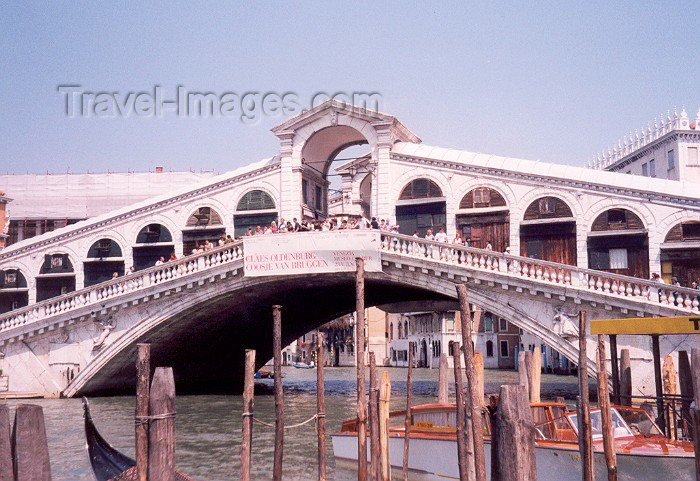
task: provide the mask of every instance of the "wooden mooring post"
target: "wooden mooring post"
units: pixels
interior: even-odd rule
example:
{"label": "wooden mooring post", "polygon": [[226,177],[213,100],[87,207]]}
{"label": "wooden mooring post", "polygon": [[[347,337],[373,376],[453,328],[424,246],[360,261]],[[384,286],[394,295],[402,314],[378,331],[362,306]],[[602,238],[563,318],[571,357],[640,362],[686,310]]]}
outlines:
{"label": "wooden mooring post", "polygon": [[537,471],[535,457],[535,432],[527,394],[523,385],[510,384],[501,386],[498,404],[493,424],[491,450],[491,481],[537,481]]}
{"label": "wooden mooring post", "polygon": [[587,330],[586,311],[579,311],[579,355],[578,370],[579,398],[578,409],[579,433],[578,437],[582,466],[582,481],[594,481],[592,441],[592,431],[590,415],[588,380],[587,367],[587,339],[586,334]]}
{"label": "wooden mooring post", "polygon": [[136,392],[135,415],[135,443],[136,465],[136,473],[138,481],[148,481],[148,432],[149,428],[148,424],[150,377],[150,344],[140,342],[137,346],[137,356],[136,367],[137,375]]}
{"label": "wooden mooring post", "polygon": [[611,370],[613,390],[613,401],[615,404],[620,405],[620,383],[619,366],[617,342],[617,336],[616,334],[609,335],[609,339],[611,355]]}
{"label": "wooden mooring post", "polygon": [[477,395],[480,402],[484,402],[485,391],[484,384],[484,361],[482,353],[478,352],[474,352],[474,364],[475,368],[476,378]]}
{"label": "wooden mooring post", "polygon": [[325,391],[324,368],[325,361],[324,342],[324,337],[323,332],[319,331],[317,338],[318,342],[317,347],[317,425],[318,447],[318,481],[326,481],[326,457],[326,440],[325,417]]}
{"label": "wooden mooring post", "polygon": [[694,395],[695,408],[691,408],[691,415],[693,427],[693,440],[695,455],[695,461],[696,481],[700,481],[700,349],[694,347],[691,351],[691,358],[692,380]]}
{"label": "wooden mooring post", "polygon": [[381,474],[380,456],[379,413],[379,386],[377,376],[377,371],[375,353],[370,351],[369,356],[370,367],[369,390],[369,398],[368,417],[370,436],[370,476],[373,481],[379,481]]}
{"label": "wooden mooring post", "polygon": [[[662,366],[663,390],[665,394],[673,396],[677,395],[677,387],[678,375],[671,355],[667,355]],[[670,439],[677,440],[678,436],[674,410],[675,404],[669,403],[665,408],[662,415],[666,417],[669,437]]]}
{"label": "wooden mooring post", "polygon": [[150,424],[148,432],[148,481],[173,481],[175,477],[175,449],[176,443],[175,420],[175,385],[172,367],[158,367],[155,371],[150,389],[149,402],[149,416]]}
{"label": "wooden mooring post", "polygon": [[601,413],[604,452],[606,461],[608,481],[617,481],[618,478],[617,471],[616,457],[611,414],[606,365],[606,355],[603,335],[598,335],[596,365],[597,369],[598,389],[598,400]]}
{"label": "wooden mooring post", "polygon": [[389,454],[389,429],[390,431],[389,420],[391,389],[391,385],[388,371],[384,371],[380,385],[379,398],[379,433],[380,443],[381,481],[391,481],[391,467]]}
{"label": "wooden mooring post", "polygon": [[664,434],[667,434],[667,428],[664,414],[663,387],[659,340],[659,335],[651,335],[652,343],[652,349],[654,368],[654,374],[656,394],[657,418],[656,420],[660,428]]}
{"label": "wooden mooring post", "polygon": [[9,408],[7,404],[0,404],[0,481],[14,481],[14,466],[12,454],[11,434]]}
{"label": "wooden mooring post", "polygon": [[409,342],[408,347],[408,361],[407,384],[406,405],[406,409],[404,425],[404,441],[402,473],[404,481],[408,481],[409,448],[410,444],[411,418],[411,410],[413,383],[412,377],[413,365],[413,342]]}
{"label": "wooden mooring post", "polygon": [[357,417],[358,421],[357,425],[358,437],[358,481],[367,481],[367,458],[366,435],[366,418],[367,414],[366,403],[365,378],[365,355],[366,351],[365,332],[364,276],[364,259],[358,257],[356,260],[356,345],[357,383]]}
{"label": "wooden mooring post", "polygon": [[[685,420],[692,425],[692,422],[690,414],[690,407],[694,393],[692,381],[692,371],[690,363],[690,359],[687,351],[679,351],[678,354],[679,366],[678,366],[680,390],[682,401],[682,414],[681,418]],[[692,431],[692,427],[691,427],[685,431]]]}
{"label": "wooden mooring post", "polygon": [[240,462],[241,481],[250,481],[252,441],[252,436],[254,405],[254,385],[255,363],[256,351],[248,349],[245,353],[244,382],[243,397],[242,420],[241,464]]}
{"label": "wooden mooring post", "polygon": [[485,457],[483,435],[483,424],[480,404],[484,401],[478,397],[476,376],[474,362],[474,347],[472,339],[472,320],[466,285],[458,283],[457,290],[459,299],[462,334],[462,350],[464,354],[467,382],[467,394],[464,399],[471,418],[473,445],[473,452],[475,468],[475,481],[486,481]]}
{"label": "wooden mooring post", "polygon": [[531,355],[530,351],[520,351],[518,354],[518,384],[524,387],[529,401],[530,397],[529,391],[530,389],[530,372],[531,360],[527,360]]}
{"label": "wooden mooring post", "polygon": [[622,349],[620,356],[620,404],[626,406],[631,406],[632,402],[632,383],[631,362],[629,349]]}
{"label": "wooden mooring post", "polygon": [[542,369],[541,350],[537,345],[532,353],[529,377],[529,398],[532,403],[541,401],[541,377]]}
{"label": "wooden mooring post", "polygon": [[284,402],[282,381],[281,354],[282,347],[281,338],[282,327],[281,326],[281,312],[282,306],[278,305],[273,305],[273,355],[274,377],[275,428],[275,440],[273,470],[273,481],[282,481],[283,454],[284,436]]}
{"label": "wooden mooring post", "polygon": [[454,342],[454,353],[453,357],[456,400],[456,431],[458,458],[458,464],[460,481],[465,481],[469,480],[469,473],[468,448],[465,435],[466,425],[466,406],[464,400],[464,393],[462,380],[461,353],[460,343]]}
{"label": "wooden mooring post", "polygon": [[448,403],[448,367],[447,356],[444,352],[440,354],[439,363],[439,375],[438,382],[437,403]]}

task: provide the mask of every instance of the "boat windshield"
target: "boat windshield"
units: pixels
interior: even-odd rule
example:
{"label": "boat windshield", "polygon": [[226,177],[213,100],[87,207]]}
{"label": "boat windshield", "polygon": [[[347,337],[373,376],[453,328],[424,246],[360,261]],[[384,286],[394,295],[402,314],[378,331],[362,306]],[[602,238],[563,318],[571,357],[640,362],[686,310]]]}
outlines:
{"label": "boat windshield", "polygon": [[[634,435],[632,431],[628,426],[623,419],[615,409],[611,409],[612,424],[613,430],[613,437],[618,438],[629,437]],[[602,439],[602,417],[600,409],[592,410],[590,414],[593,440],[598,440]],[[573,413],[568,415],[569,419],[577,431],[579,427],[577,418],[577,414]]]}
{"label": "boat windshield", "polygon": [[664,435],[645,411],[638,409],[621,408],[618,411],[620,415],[625,421],[635,435],[640,435],[645,437],[662,436]]}

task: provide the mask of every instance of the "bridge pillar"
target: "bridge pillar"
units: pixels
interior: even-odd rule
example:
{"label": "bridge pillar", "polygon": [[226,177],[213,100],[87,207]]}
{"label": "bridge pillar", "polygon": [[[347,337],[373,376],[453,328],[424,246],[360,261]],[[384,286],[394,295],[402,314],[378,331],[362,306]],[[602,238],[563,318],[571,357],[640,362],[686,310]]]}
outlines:
{"label": "bridge pillar", "polygon": [[280,163],[281,167],[280,178],[280,204],[278,208],[280,218],[290,221],[295,217],[301,222],[301,159],[297,156],[293,156],[293,141],[295,133],[292,131],[277,134],[280,140]]}

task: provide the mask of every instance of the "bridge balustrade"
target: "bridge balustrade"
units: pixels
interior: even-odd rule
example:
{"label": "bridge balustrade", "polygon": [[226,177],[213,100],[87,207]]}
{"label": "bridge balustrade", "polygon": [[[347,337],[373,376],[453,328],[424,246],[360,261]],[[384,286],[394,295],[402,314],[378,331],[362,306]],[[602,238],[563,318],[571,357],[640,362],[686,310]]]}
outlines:
{"label": "bridge balustrade", "polygon": [[172,280],[209,269],[216,266],[241,259],[243,255],[243,243],[239,241],[209,251],[185,257],[101,283],[90,287],[15,310],[0,317],[0,333],[11,329],[38,321],[48,317],[63,313],[86,306],[99,304],[104,301]]}
{"label": "bridge balustrade", "polygon": [[438,242],[400,234],[382,233],[381,249],[385,251],[418,259],[423,259],[483,271],[493,271],[507,275],[556,285],[569,286],[623,298],[655,302],[699,313],[700,299],[700,292],[695,289],[667,285],[652,281],[546,261],[470,247]]}
{"label": "bridge balustrade", "polygon": [[[484,272],[493,272],[506,276],[528,280],[535,283],[570,287],[614,297],[646,302],[657,302],[667,306],[694,312],[700,312],[700,292],[694,289],[672,286],[625,276],[487,250],[432,241],[404,235],[382,232],[381,237],[381,251],[392,254]],[[219,265],[241,260],[243,256],[243,241],[239,241],[202,253],[191,255],[77,291],[15,310],[0,316],[0,333],[87,306],[93,305],[175,279],[202,272]],[[337,235],[342,236],[345,232],[339,231]]]}

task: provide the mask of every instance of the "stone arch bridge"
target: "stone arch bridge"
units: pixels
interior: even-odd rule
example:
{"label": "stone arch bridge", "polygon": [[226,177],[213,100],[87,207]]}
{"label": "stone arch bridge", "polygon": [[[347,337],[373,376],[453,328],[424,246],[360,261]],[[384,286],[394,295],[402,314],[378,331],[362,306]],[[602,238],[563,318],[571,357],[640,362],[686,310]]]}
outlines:
{"label": "stone arch bridge", "polygon": [[[174,366],[180,392],[209,392],[233,390],[239,384],[244,348],[257,348],[259,363],[271,356],[271,305],[283,304],[283,342],[288,342],[314,327],[354,310],[354,272],[254,277],[243,275],[247,241],[238,241],[8,312],[0,317],[0,348],[3,373],[9,377],[10,390],[36,392],[49,397],[117,393],[133,390],[135,343],[150,341],[154,363]],[[696,290],[665,286],[645,280],[475,248],[452,245],[376,231],[376,247],[382,271],[366,273],[366,304],[398,311],[455,303],[455,283],[467,284],[471,302],[513,322],[573,360],[579,355],[571,321],[582,308],[588,312],[589,319],[684,315],[700,312]],[[619,336],[618,345],[632,349],[634,382],[642,393],[653,390],[653,371],[648,340]],[[664,336],[661,343],[662,354],[691,346],[689,336]],[[343,236],[347,240],[366,231],[339,231],[325,235]],[[594,351],[589,351],[588,371],[594,373]],[[299,233],[286,236],[315,236],[315,233]]]}

